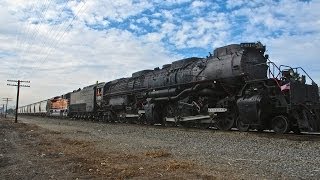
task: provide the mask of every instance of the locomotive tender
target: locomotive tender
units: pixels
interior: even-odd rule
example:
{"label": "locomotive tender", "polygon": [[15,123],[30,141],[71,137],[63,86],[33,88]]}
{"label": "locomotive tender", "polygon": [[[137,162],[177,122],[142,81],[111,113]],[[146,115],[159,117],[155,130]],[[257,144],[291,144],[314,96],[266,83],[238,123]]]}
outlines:
{"label": "locomotive tender", "polygon": [[[233,44],[215,49],[213,53],[205,58],[192,57],[176,61],[171,64],[167,64],[153,70],[144,70],[133,73],[131,77],[114,80],[109,82],[92,85],[70,93],[65,98],[69,101],[68,116],[76,118],[94,119],[98,120],[150,124],[160,124],[168,126],[173,126],[177,125],[197,127],[215,127],[222,130],[228,130],[235,127],[242,131],[246,131],[250,129],[265,130],[273,130],[278,133],[309,131],[320,131],[320,107],[318,86],[302,68],[292,68],[288,66],[277,66],[272,62],[268,60],[268,55],[265,54],[266,47],[258,43],[249,43]],[[310,81],[309,85],[306,80]]]}

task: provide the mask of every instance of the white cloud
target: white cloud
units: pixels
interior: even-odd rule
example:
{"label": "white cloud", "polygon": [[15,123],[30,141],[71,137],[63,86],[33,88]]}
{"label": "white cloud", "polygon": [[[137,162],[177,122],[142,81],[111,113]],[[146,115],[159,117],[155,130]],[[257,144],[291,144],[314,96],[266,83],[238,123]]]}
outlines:
{"label": "white cloud", "polygon": [[162,22],[160,20],[156,19],[152,19],[150,23],[150,24],[153,28],[157,28]]}
{"label": "white cloud", "polygon": [[130,29],[133,30],[137,32],[141,32],[143,30],[141,28],[136,25],[131,23],[129,26]]}
{"label": "white cloud", "polygon": [[153,43],[156,43],[161,42],[162,37],[163,38],[161,34],[157,33],[149,33],[145,35],[146,41]]}
{"label": "white cloud", "polygon": [[143,17],[141,18],[136,20],[137,23],[141,23],[148,24],[150,23],[149,19],[147,17]]}
{"label": "white cloud", "polygon": [[158,3],[156,4],[160,3],[163,4],[167,6],[177,5],[190,2],[192,0],[154,0],[154,2]]}
{"label": "white cloud", "polygon": [[226,5],[226,7],[231,9],[234,8],[239,7],[245,4],[247,1],[243,0],[227,0]]}
{"label": "white cloud", "polygon": [[[152,4],[150,3],[146,0],[135,1],[131,0],[119,0],[115,1],[107,1],[109,2],[101,1],[88,1],[88,4],[86,5],[86,9],[84,14],[91,14],[89,15],[95,14],[104,17],[108,19],[117,21],[121,22],[128,17],[136,15],[140,13],[146,9],[152,8]],[[83,16],[84,20],[87,16]]]}
{"label": "white cloud", "polygon": [[170,21],[172,21],[174,17],[173,12],[167,10],[163,10],[162,13],[165,18]]}
{"label": "white cloud", "polygon": [[[12,23],[13,26],[1,26],[0,31],[0,39],[5,40],[0,42],[0,51],[18,53],[15,57],[10,56],[2,57],[1,66],[10,67],[0,74],[0,81],[5,83],[6,79],[15,78],[20,78],[31,80],[31,88],[22,89],[21,104],[25,104],[62,94],[87,85],[93,83],[97,80],[102,81],[107,81],[122,77],[129,76],[135,71],[141,70],[141,68],[153,68],[169,62],[175,60],[174,57],[179,57],[168,52],[161,44],[140,39],[128,31],[112,28],[105,31],[98,31],[86,27],[83,20],[94,24],[102,22],[104,17],[120,21],[141,11],[142,7],[147,7],[148,3],[142,2],[137,4],[136,7],[131,7],[132,3],[125,1],[114,3],[115,7],[124,5],[123,10],[117,9],[118,16],[108,16],[109,12],[99,15],[99,12],[91,13],[93,6],[101,6],[102,2],[89,5],[86,11],[82,12],[72,25],[68,32],[64,32],[71,21],[59,25],[49,26],[48,24],[28,25],[28,32],[23,26],[27,24],[18,22],[14,15],[10,14],[4,7],[1,13],[3,18],[0,19],[1,24],[8,24]],[[13,87],[8,87],[3,84],[1,88],[0,97],[15,97]],[[69,5],[76,13],[81,6],[81,3],[77,4],[72,0]],[[11,31],[16,28],[21,31],[18,35],[19,39],[15,36],[18,34]],[[140,28],[132,24],[131,28],[135,29]],[[37,38],[30,38],[35,33]],[[16,48],[15,44],[22,44]],[[98,8],[102,12],[103,8]],[[52,31],[50,32],[51,27],[53,27]],[[125,8],[129,6],[129,10]],[[157,53],[156,57],[153,53]]]}
{"label": "white cloud", "polygon": [[217,13],[215,14],[210,14],[207,16],[194,18],[190,21],[182,22],[181,26],[178,26],[172,23],[165,23],[163,24],[160,32],[158,32],[162,34],[162,37],[169,37],[170,43],[174,44],[178,48],[195,48],[193,47],[205,48],[208,46],[219,45],[228,38],[227,33],[230,27],[228,20],[224,13]]}
{"label": "white cloud", "polygon": [[[147,68],[152,68],[176,60],[185,55],[178,52],[182,49],[197,48],[206,50],[231,43],[239,43],[243,41],[255,41],[259,40],[266,44],[271,58],[277,62],[297,66],[304,66],[316,80],[320,83],[319,71],[318,52],[320,41],[320,1],[312,1],[306,2],[295,0],[266,1],[262,0],[253,1],[233,0],[212,2],[196,0],[184,0],[150,1],[144,0],[90,1],[83,2],[72,0],[67,3],[65,11],[61,11],[64,6],[63,2],[56,4],[53,0],[50,6],[48,0],[37,4],[35,0],[1,0],[0,5],[0,64],[2,68],[0,75],[0,97],[15,97],[15,89],[6,85],[6,80],[13,78],[24,78],[32,81],[31,88],[22,89],[21,103],[25,104],[54,96],[93,83],[97,80],[102,81],[112,80],[121,77],[130,76],[132,72]],[[72,20],[73,13],[79,15],[65,33],[64,31]],[[42,21],[40,16],[42,11],[47,6],[49,7]],[[144,34],[138,35],[129,31],[130,29],[134,32],[143,32]],[[29,24],[33,22],[39,22],[39,24]],[[221,8],[226,6],[227,10]],[[148,11],[147,15],[144,11]]]}
{"label": "white cloud", "polygon": [[208,5],[207,4],[207,3],[203,1],[194,1],[191,3],[191,7],[194,8],[200,8]]}

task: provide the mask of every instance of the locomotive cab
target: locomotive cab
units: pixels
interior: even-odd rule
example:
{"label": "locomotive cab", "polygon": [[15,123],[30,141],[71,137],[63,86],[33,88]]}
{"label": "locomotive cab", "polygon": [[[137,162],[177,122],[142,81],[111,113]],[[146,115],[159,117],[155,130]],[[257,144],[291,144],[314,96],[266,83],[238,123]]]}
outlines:
{"label": "locomotive cab", "polygon": [[[318,86],[308,74],[300,67],[297,68],[289,68],[282,71],[282,77],[280,81],[282,83],[280,87],[281,91],[283,92],[287,99],[288,103],[288,116],[290,122],[295,128],[301,131],[320,131],[320,115],[319,94],[319,90]],[[301,72],[305,74],[300,75]],[[305,78],[308,77],[308,79]]]}
{"label": "locomotive cab", "polygon": [[[303,131],[311,132],[320,130],[320,115],[319,92],[318,86],[302,67],[293,68],[285,65],[277,66],[272,62],[269,62],[269,78],[265,80],[248,81],[241,92],[237,101],[239,116],[237,124],[238,129],[246,131],[250,128],[260,130],[271,129],[278,133],[284,133],[292,131],[296,133]],[[260,89],[255,91],[251,89]]]}

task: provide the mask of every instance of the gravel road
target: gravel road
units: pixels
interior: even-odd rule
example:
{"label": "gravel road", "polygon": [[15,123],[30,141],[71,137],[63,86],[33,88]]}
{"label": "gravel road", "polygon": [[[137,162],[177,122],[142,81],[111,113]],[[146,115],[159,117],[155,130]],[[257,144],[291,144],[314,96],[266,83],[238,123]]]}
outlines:
{"label": "gravel road", "polygon": [[94,142],[99,150],[112,149],[115,151],[127,153],[136,153],[159,150],[167,152],[174,157],[183,160],[187,160],[205,168],[210,172],[222,175],[227,174],[233,174],[235,178],[262,179],[320,179],[320,136],[316,136],[306,135],[302,136],[292,135],[278,135],[270,133],[243,133],[235,131],[226,132],[214,130],[206,130],[175,128],[166,128],[155,126],[145,126],[126,124],[110,124],[60,119],[55,119],[35,117],[21,117],[20,121],[30,124],[35,124],[39,127],[58,132],[69,138]]}

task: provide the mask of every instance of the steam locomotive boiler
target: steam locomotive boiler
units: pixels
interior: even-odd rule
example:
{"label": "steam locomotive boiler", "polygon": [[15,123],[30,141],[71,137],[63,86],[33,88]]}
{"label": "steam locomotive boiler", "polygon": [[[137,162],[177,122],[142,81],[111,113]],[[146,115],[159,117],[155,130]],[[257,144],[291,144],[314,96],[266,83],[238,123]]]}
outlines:
{"label": "steam locomotive boiler", "polygon": [[[72,118],[88,119],[147,124],[160,124],[166,126],[179,126],[208,128],[213,127],[223,130],[228,130],[232,128],[236,128],[241,131],[246,131],[250,129],[263,130],[272,130],[278,133],[285,133],[291,131],[298,133],[302,131],[320,131],[320,111],[319,90],[317,85],[309,75],[300,67],[294,68],[282,65],[278,66],[269,60],[265,53],[266,47],[259,42],[255,43],[249,43],[233,44],[215,49],[213,53],[204,58],[194,57],[184,59],[149,70],[144,70],[133,73],[131,77],[119,79],[104,83],[95,84],[64,95],[68,102],[68,116]],[[28,106],[22,107],[20,112],[25,112]]]}
{"label": "steam locomotive boiler", "polygon": [[145,70],[133,73],[132,77],[119,79],[105,84],[104,91],[104,104],[103,108],[104,116],[108,119],[133,119],[143,121],[149,124],[153,124],[158,123],[166,125],[173,124],[179,124],[189,126],[209,126],[214,124],[220,129],[227,130],[233,127],[239,115],[236,101],[239,93],[247,80],[267,79],[267,58],[264,56],[265,48],[260,42],[257,43],[252,43],[234,44],[216,49],[214,53],[205,58],[199,58],[195,57],[184,59],[165,65],[161,68],[156,68],[153,70]]}

